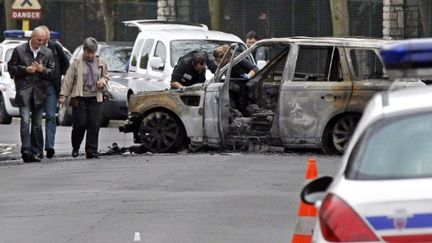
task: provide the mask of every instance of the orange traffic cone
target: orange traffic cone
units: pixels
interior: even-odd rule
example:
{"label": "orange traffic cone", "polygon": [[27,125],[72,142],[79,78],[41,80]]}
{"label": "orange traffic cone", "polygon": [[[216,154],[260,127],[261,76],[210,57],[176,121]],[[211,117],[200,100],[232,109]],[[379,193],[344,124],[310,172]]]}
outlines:
{"label": "orange traffic cone", "polygon": [[[301,200],[299,209],[298,214],[297,222],[294,234],[293,233],[292,243],[308,243],[312,242],[312,233],[316,218],[317,214],[317,209],[312,205],[305,204]],[[318,172],[316,163],[316,159],[310,158],[308,162],[308,166],[305,175],[306,183],[318,176]]]}

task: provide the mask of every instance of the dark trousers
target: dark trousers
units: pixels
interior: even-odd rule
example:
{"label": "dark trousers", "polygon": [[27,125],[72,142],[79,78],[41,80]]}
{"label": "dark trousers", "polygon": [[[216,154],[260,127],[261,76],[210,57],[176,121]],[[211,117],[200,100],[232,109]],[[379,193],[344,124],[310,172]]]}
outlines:
{"label": "dark trousers", "polygon": [[[21,149],[21,153],[30,153],[36,155],[36,156],[42,153],[42,147],[41,140],[43,143],[42,120],[44,106],[39,107],[35,107],[33,99],[31,99],[29,106],[23,106],[19,107],[20,117],[21,115],[20,126],[20,135],[22,144]],[[31,124],[31,130],[30,127],[30,122]]]}
{"label": "dark trousers", "polygon": [[86,154],[92,154],[97,153],[98,149],[98,141],[100,124],[101,116],[102,102],[98,103],[95,97],[77,97],[78,101],[77,106],[73,107],[72,113],[73,117],[73,124],[71,140],[72,140],[72,146],[74,150],[79,150],[79,149],[84,137],[84,134],[86,134],[86,138],[85,149]]}

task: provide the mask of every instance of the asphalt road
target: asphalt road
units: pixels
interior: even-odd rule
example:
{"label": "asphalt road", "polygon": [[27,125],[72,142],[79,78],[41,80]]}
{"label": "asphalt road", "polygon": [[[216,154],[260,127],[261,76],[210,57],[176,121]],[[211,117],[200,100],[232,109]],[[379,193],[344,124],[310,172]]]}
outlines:
{"label": "asphalt road", "polygon": [[[289,242],[295,227],[299,202],[299,193],[303,184],[308,158],[313,157],[317,159],[319,175],[333,175],[336,171],[341,157],[327,156],[315,152],[287,153],[218,153],[141,154],[130,154],[110,156],[104,156],[96,160],[87,160],[82,156],[75,159],[65,156],[50,160],[45,158],[41,163],[22,164],[4,163],[0,168],[0,238],[2,242],[142,242]],[[114,127],[101,130],[101,136],[106,144],[124,138]],[[14,126],[0,126],[1,137],[0,143],[5,143],[5,134],[14,135]],[[58,140],[68,140],[69,128],[60,127]],[[59,145],[59,151],[69,152],[66,145]]]}
{"label": "asphalt road", "polygon": [[[14,163],[21,161],[20,154],[20,147],[19,122],[19,118],[14,118],[12,124],[8,125],[0,125],[0,164],[10,163]],[[108,128],[100,128],[99,147],[100,152],[104,152],[109,151],[109,147],[111,147],[113,143],[117,143],[119,147],[127,147],[137,145],[132,142],[132,134],[130,133],[126,134],[118,132],[118,126],[123,123],[120,121],[112,121]],[[71,127],[57,126],[55,149],[57,158],[69,157],[72,149],[71,144]],[[83,142],[80,153],[84,153],[84,142]]]}

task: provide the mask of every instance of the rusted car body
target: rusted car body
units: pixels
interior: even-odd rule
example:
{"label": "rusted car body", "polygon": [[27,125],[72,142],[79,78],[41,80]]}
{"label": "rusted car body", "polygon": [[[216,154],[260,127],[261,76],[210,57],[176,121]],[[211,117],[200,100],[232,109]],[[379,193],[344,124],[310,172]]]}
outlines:
{"label": "rusted car body", "polygon": [[[199,84],[179,90],[145,92],[132,96],[129,103],[129,120],[124,126],[120,127],[120,131],[134,133],[134,142],[141,143],[152,152],[168,152],[175,151],[187,145],[194,147],[208,147],[238,149],[253,145],[275,146],[285,148],[322,148],[326,153],[342,152],[354,129],[369,99],[376,93],[385,90],[426,85],[418,79],[389,80],[383,67],[379,53],[380,47],[391,42],[377,39],[343,38],[318,38],[296,37],[294,38],[277,38],[262,40],[246,51],[236,56],[232,56],[230,62],[218,70],[214,77],[203,84]],[[242,60],[250,57],[255,50],[265,47],[270,54],[269,60],[257,64],[262,68],[251,80],[231,79],[231,70]],[[248,102],[248,114],[241,113],[233,105],[233,99],[246,98]],[[240,97],[232,90],[243,85],[248,90],[247,97]]]}

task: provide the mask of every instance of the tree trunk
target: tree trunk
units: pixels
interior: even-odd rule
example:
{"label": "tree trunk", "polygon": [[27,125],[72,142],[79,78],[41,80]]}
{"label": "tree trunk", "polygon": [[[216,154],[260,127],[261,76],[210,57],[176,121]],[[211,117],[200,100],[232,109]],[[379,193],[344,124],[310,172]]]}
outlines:
{"label": "tree trunk", "polygon": [[220,8],[220,0],[208,0],[209,10],[211,18],[211,29],[214,30],[221,30],[221,20],[220,15],[221,17]]}
{"label": "tree trunk", "polygon": [[431,35],[431,26],[430,15],[429,15],[431,12],[430,8],[431,4],[430,5],[430,0],[420,0],[419,3],[419,9],[421,26],[419,34],[419,37],[427,37]]}
{"label": "tree trunk", "polygon": [[15,0],[4,0],[5,14],[6,25],[6,29],[16,29],[17,27],[17,21],[13,19],[12,18],[12,5],[14,1]]}
{"label": "tree trunk", "polygon": [[332,17],[333,35],[334,36],[349,36],[350,34],[349,27],[350,27],[349,23],[349,19],[348,4],[347,0],[330,0],[331,13]]}
{"label": "tree trunk", "polygon": [[105,41],[112,41],[114,40],[116,28],[114,24],[115,22],[116,16],[115,12],[114,7],[117,2],[116,0],[100,0],[101,7],[104,19],[105,27]]}

